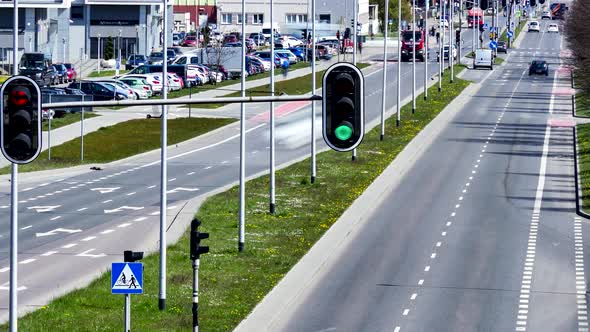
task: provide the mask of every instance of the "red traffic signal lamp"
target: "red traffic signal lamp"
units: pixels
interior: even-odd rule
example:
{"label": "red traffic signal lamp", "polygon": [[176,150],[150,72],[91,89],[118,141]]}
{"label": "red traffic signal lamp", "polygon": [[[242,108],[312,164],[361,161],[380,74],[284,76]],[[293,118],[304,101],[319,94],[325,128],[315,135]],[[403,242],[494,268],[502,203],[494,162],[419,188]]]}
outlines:
{"label": "red traffic signal lamp", "polygon": [[330,67],[325,73],[323,77],[323,109],[322,113],[323,123],[323,136],[326,144],[335,150],[343,152],[352,150],[360,144],[364,136],[364,78],[360,70],[355,66],[349,63],[338,63]]}
{"label": "red traffic signal lamp", "polygon": [[36,158],[40,152],[42,146],[41,123],[41,95],[39,87],[32,79],[22,76],[13,76],[4,82],[0,91],[2,98],[0,102],[0,128],[1,150],[5,157],[10,161],[17,164],[25,164],[30,162]]}

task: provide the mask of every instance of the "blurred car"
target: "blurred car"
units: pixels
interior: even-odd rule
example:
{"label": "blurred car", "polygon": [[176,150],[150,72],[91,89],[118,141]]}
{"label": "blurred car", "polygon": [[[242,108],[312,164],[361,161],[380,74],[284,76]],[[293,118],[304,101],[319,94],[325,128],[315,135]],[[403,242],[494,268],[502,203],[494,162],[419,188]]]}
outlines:
{"label": "blurred car", "polygon": [[543,60],[533,60],[529,68],[529,76],[533,75],[534,74],[538,74],[548,76],[548,72],[549,68],[547,62]]}
{"label": "blurred car", "polygon": [[502,41],[498,41],[497,44],[497,52],[500,53],[507,53],[507,46],[506,42]]}
{"label": "blurred car", "polygon": [[77,72],[74,67],[73,64],[69,63],[64,63],[63,65],[65,66],[67,71],[66,74],[66,75],[68,82],[75,82],[77,78]]}
{"label": "blurred car", "polygon": [[[443,48],[443,60],[448,60],[449,58],[449,54],[450,46],[448,45],[444,45]],[[453,44],[452,48],[452,52],[453,60],[456,60],[457,56],[457,50],[455,46]],[[437,62],[440,62],[440,51],[437,51]]]}
{"label": "blurred car", "polygon": [[235,35],[231,34],[224,37],[223,42],[225,44],[231,43],[235,43],[239,41],[237,37]]}
{"label": "blurred car", "polygon": [[531,21],[529,24],[528,31],[531,32],[540,32],[540,25],[538,21]]}
{"label": "blurred car", "polygon": [[253,39],[246,39],[246,44],[247,50],[248,52],[252,52],[256,50],[256,44]]}
{"label": "blurred car", "polygon": [[[328,49],[325,45],[322,45],[316,44],[316,60],[323,59],[324,59],[328,60],[332,58],[332,53],[331,55]],[[307,50],[307,58],[310,59],[312,58],[312,50],[311,48]]]}
{"label": "blurred car", "polygon": [[121,80],[133,78],[139,78],[145,80],[150,86],[152,90],[153,94],[161,94],[162,90],[162,78],[161,74],[151,73],[147,74],[131,74],[125,75],[119,78]]}
{"label": "blurred car", "polygon": [[55,65],[53,65],[49,67],[50,82],[51,81],[50,85],[56,85],[60,83],[60,79],[59,74]]}
{"label": "blurred car", "polygon": [[251,33],[249,37],[251,39],[252,39],[257,46],[265,46],[267,43],[266,39],[263,34],[259,33]]}
{"label": "blurred car", "polygon": [[148,63],[148,58],[144,55],[136,54],[132,54],[130,55],[129,55],[126,62],[125,67],[126,70],[130,70],[138,66]]}
{"label": "blurred car", "polygon": [[183,83],[181,78],[174,73],[169,73],[167,74],[168,78],[168,87],[169,85],[171,91],[177,91],[182,89],[183,87]]}
{"label": "blurred car", "polygon": [[541,17],[541,19],[552,19],[551,14],[549,11],[543,11]]}
{"label": "blurred car", "polygon": [[151,87],[145,79],[139,78],[130,77],[128,78],[123,78],[119,80],[128,85],[132,89],[133,89],[136,94],[137,99],[148,99],[153,95],[153,91]]}
{"label": "blurred car", "polygon": [[79,82],[74,82],[69,85],[69,88],[78,89],[84,92],[85,94],[92,95],[94,100],[122,100],[127,99],[127,93],[118,92],[113,85],[105,83],[93,81],[77,81]]}
{"label": "blurred car", "polygon": [[157,64],[161,65],[163,62],[163,56],[164,58],[163,52],[153,52],[149,55],[148,59],[148,63],[151,64]]}
{"label": "blurred car", "polygon": [[304,49],[300,47],[295,47],[287,49],[290,51],[297,57],[299,61],[303,61],[304,59]]}
{"label": "blurred car", "polygon": [[196,36],[189,35],[185,37],[185,38],[182,42],[182,46],[187,47],[198,47],[198,42]]}
{"label": "blurred car", "polygon": [[270,70],[271,66],[271,62],[267,60],[265,60],[255,55],[253,55],[249,56],[252,61],[253,61],[261,64],[264,69],[264,71],[266,71]]}
{"label": "blurred car", "polygon": [[552,23],[548,25],[547,32],[550,33],[559,33],[559,29],[557,24],[553,23]]}
{"label": "blurred car", "polygon": [[229,73],[225,68],[224,66],[220,65],[221,66],[214,65],[210,65],[209,67],[211,71],[223,75],[223,80],[225,80],[229,79]]}
{"label": "blurred car", "polygon": [[279,50],[275,50],[275,51],[280,57],[282,53],[283,54],[287,56],[286,57],[289,61],[290,64],[294,64],[298,62],[298,58],[292,52],[287,49],[281,49]]}
{"label": "blurred car", "polygon": [[242,47],[242,43],[240,42],[233,42],[231,43],[226,43],[222,46],[227,47]]}
{"label": "blurred car", "polygon": [[179,34],[175,33],[174,32],[172,40],[172,44],[175,46],[179,46],[181,41],[181,38]]}
{"label": "blurred car", "polygon": [[57,72],[58,80],[59,84],[62,84],[67,82],[67,68],[62,64],[55,64],[54,66]]}
{"label": "blurred car", "polygon": [[100,79],[95,81],[106,84],[109,84],[115,88],[117,92],[125,95],[127,100],[128,99],[136,99],[136,95],[132,88],[123,82],[119,80],[111,79]]}
{"label": "blurred car", "polygon": [[330,49],[330,53],[333,55],[337,55],[340,47],[340,43],[338,41],[334,40],[324,40],[317,43],[319,44],[328,46]]}
{"label": "blurred car", "polygon": [[[252,54],[266,61],[271,61],[271,58],[270,51],[259,51]],[[279,57],[275,52],[274,61],[275,67],[279,67],[281,63],[281,59],[283,58]]]}

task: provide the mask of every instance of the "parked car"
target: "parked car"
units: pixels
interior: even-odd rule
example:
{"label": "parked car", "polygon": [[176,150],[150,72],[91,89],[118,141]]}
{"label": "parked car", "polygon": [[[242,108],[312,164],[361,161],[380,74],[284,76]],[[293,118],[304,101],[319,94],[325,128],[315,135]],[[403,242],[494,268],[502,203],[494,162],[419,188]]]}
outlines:
{"label": "parked car", "polygon": [[222,46],[227,47],[242,47],[242,43],[240,42],[233,42],[231,43],[226,43]]}
{"label": "parked car", "polygon": [[248,56],[251,60],[252,61],[259,64],[263,67],[264,71],[266,71],[270,70],[271,66],[271,65],[270,61],[265,60],[255,55]]}
{"label": "parked car", "polygon": [[67,82],[67,68],[62,64],[55,64],[54,66],[56,70],[58,79],[58,84],[62,84]]}
{"label": "parked car", "polygon": [[[316,44],[316,60],[322,59],[326,59],[328,60],[332,58],[332,54],[329,52],[328,48],[324,45],[322,45]],[[310,59],[312,58],[312,50],[311,48],[306,51],[308,51],[307,58]]]}
{"label": "parked car", "polygon": [[92,81],[77,81],[79,82],[74,82],[69,85],[70,88],[78,89],[82,91],[86,94],[92,95],[95,100],[122,100],[127,99],[127,94],[119,92],[110,84],[100,82]]}
{"label": "parked car", "polygon": [[299,61],[303,61],[304,59],[304,49],[301,47],[295,47],[287,49],[290,51],[297,57]]}
{"label": "parked car", "polygon": [[161,94],[162,92],[162,75],[157,73],[147,73],[143,74],[128,74],[121,77],[120,76],[120,80],[125,80],[133,78],[137,78],[145,80],[150,86],[152,90],[153,94]]}
{"label": "parked car", "polygon": [[143,65],[148,63],[148,58],[144,55],[136,54],[132,54],[128,56],[125,67],[126,70],[130,70],[138,66]]}
{"label": "parked car", "polygon": [[181,78],[174,73],[168,73],[168,87],[169,85],[171,91],[177,91],[182,89],[183,87],[183,83]]}
{"label": "parked car", "polygon": [[117,91],[117,93],[125,94],[126,95],[126,99],[136,99],[136,95],[132,88],[123,82],[119,80],[111,79],[100,79],[95,81],[107,84],[114,86]]}
{"label": "parked car", "polygon": [[148,64],[161,65],[163,62],[163,56],[164,58],[163,52],[152,52],[149,56],[148,60]]}
{"label": "parked car", "polygon": [[[271,61],[271,58],[270,51],[259,51],[253,54],[254,55],[266,61]],[[274,61],[275,67],[279,67],[281,63],[281,59],[283,58],[279,57],[275,52],[274,59]]]}
{"label": "parked car", "polygon": [[51,84],[49,85],[55,85],[60,84],[60,76],[55,65],[52,65],[50,71],[51,80]]}
{"label": "parked car", "polygon": [[287,59],[288,59],[290,64],[294,64],[298,62],[298,58],[290,51],[287,49],[283,49],[279,50],[275,50],[275,51],[279,56],[282,54],[286,55]]}
{"label": "parked car", "polygon": [[548,76],[549,68],[547,62],[543,60],[533,60],[529,68],[529,76],[534,74],[538,74]]}
{"label": "parked car", "polygon": [[63,64],[66,68],[67,72],[67,78],[68,82],[75,82],[77,78],[77,72],[74,67],[73,64],[69,63],[65,63]]}
{"label": "parked car", "polygon": [[147,99],[153,96],[153,91],[150,85],[145,79],[139,78],[129,77],[127,78],[121,78],[120,81],[126,84],[133,89],[136,94],[137,99]]}
{"label": "parked car", "polygon": [[[190,66],[170,64],[167,67],[169,73],[176,73],[184,80],[184,84],[187,85],[194,79],[195,72],[191,70]],[[160,73],[164,70],[162,65],[144,65],[136,68],[127,73],[126,75],[140,75],[152,73]]]}
{"label": "parked car", "polygon": [[249,37],[251,39],[252,39],[257,46],[264,46],[267,44],[266,39],[262,33],[251,33]]}
{"label": "parked car", "polygon": [[172,42],[174,46],[179,46],[181,41],[180,35],[176,33],[174,33],[173,36]]}
{"label": "parked car", "polygon": [[224,66],[220,65],[221,66],[214,65],[210,65],[209,67],[213,72],[218,73],[223,75],[223,80],[225,80],[229,79],[229,73],[225,68]]}
{"label": "parked car", "polygon": [[32,79],[41,86],[48,86],[52,84],[55,75],[50,58],[45,56],[45,54],[41,53],[24,53],[21,58],[19,65],[19,74],[28,77]]}
{"label": "parked car", "polygon": [[185,37],[185,38],[182,42],[182,46],[187,47],[198,47],[198,42],[196,36],[189,35]]}
{"label": "parked car", "polygon": [[235,35],[231,34],[224,37],[223,42],[225,44],[231,43],[235,43],[239,41],[237,37]]}
{"label": "parked car", "polygon": [[246,39],[246,44],[247,50],[248,52],[252,52],[256,50],[256,44],[253,39]]}

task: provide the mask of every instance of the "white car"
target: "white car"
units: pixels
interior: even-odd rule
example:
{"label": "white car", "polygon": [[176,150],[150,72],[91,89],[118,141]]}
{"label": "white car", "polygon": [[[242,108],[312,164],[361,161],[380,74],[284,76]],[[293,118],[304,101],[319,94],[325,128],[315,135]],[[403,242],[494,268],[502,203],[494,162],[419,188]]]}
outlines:
{"label": "white car", "polygon": [[173,73],[168,73],[168,84],[170,88],[170,90],[175,91],[181,90],[182,88],[182,84],[181,80],[182,80],[180,77]]}
{"label": "white car", "polygon": [[96,81],[98,82],[112,86],[116,89],[117,93],[123,94],[127,96],[127,99],[132,100],[136,99],[136,95],[132,88],[126,84],[117,80],[111,79],[101,79]]}
{"label": "white car", "polygon": [[529,24],[529,26],[528,31],[531,32],[535,31],[536,32],[540,32],[540,25],[538,21],[531,21]]}
{"label": "white car", "polygon": [[549,24],[547,30],[548,33],[559,33],[559,29],[557,24],[551,23],[553,24]]}
{"label": "white car", "polygon": [[151,87],[154,94],[161,94],[162,90],[162,75],[157,73],[154,73],[150,74],[141,74],[125,75],[119,78],[141,78],[145,80]]}
{"label": "white car", "polygon": [[548,11],[543,11],[541,17],[541,19],[550,19],[552,18],[550,12]]}

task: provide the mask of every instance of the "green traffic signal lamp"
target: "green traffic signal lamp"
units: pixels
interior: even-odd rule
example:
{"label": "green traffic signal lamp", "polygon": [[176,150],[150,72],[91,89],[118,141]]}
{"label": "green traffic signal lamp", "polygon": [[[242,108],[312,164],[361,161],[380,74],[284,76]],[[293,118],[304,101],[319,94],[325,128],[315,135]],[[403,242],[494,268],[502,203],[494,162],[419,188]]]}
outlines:
{"label": "green traffic signal lamp", "polygon": [[7,159],[16,164],[25,164],[30,162],[36,158],[40,152],[42,146],[41,137],[41,95],[39,87],[32,79],[22,76],[13,76],[4,82],[0,91],[2,98],[0,101],[0,118],[4,120],[0,122],[0,144],[2,152]]}
{"label": "green traffic signal lamp", "polygon": [[353,149],[360,144],[364,135],[364,79],[359,69],[354,65],[347,63],[339,63],[330,67],[323,76],[323,107],[322,111],[323,123],[323,136],[326,144],[335,150],[340,152],[349,151]]}

